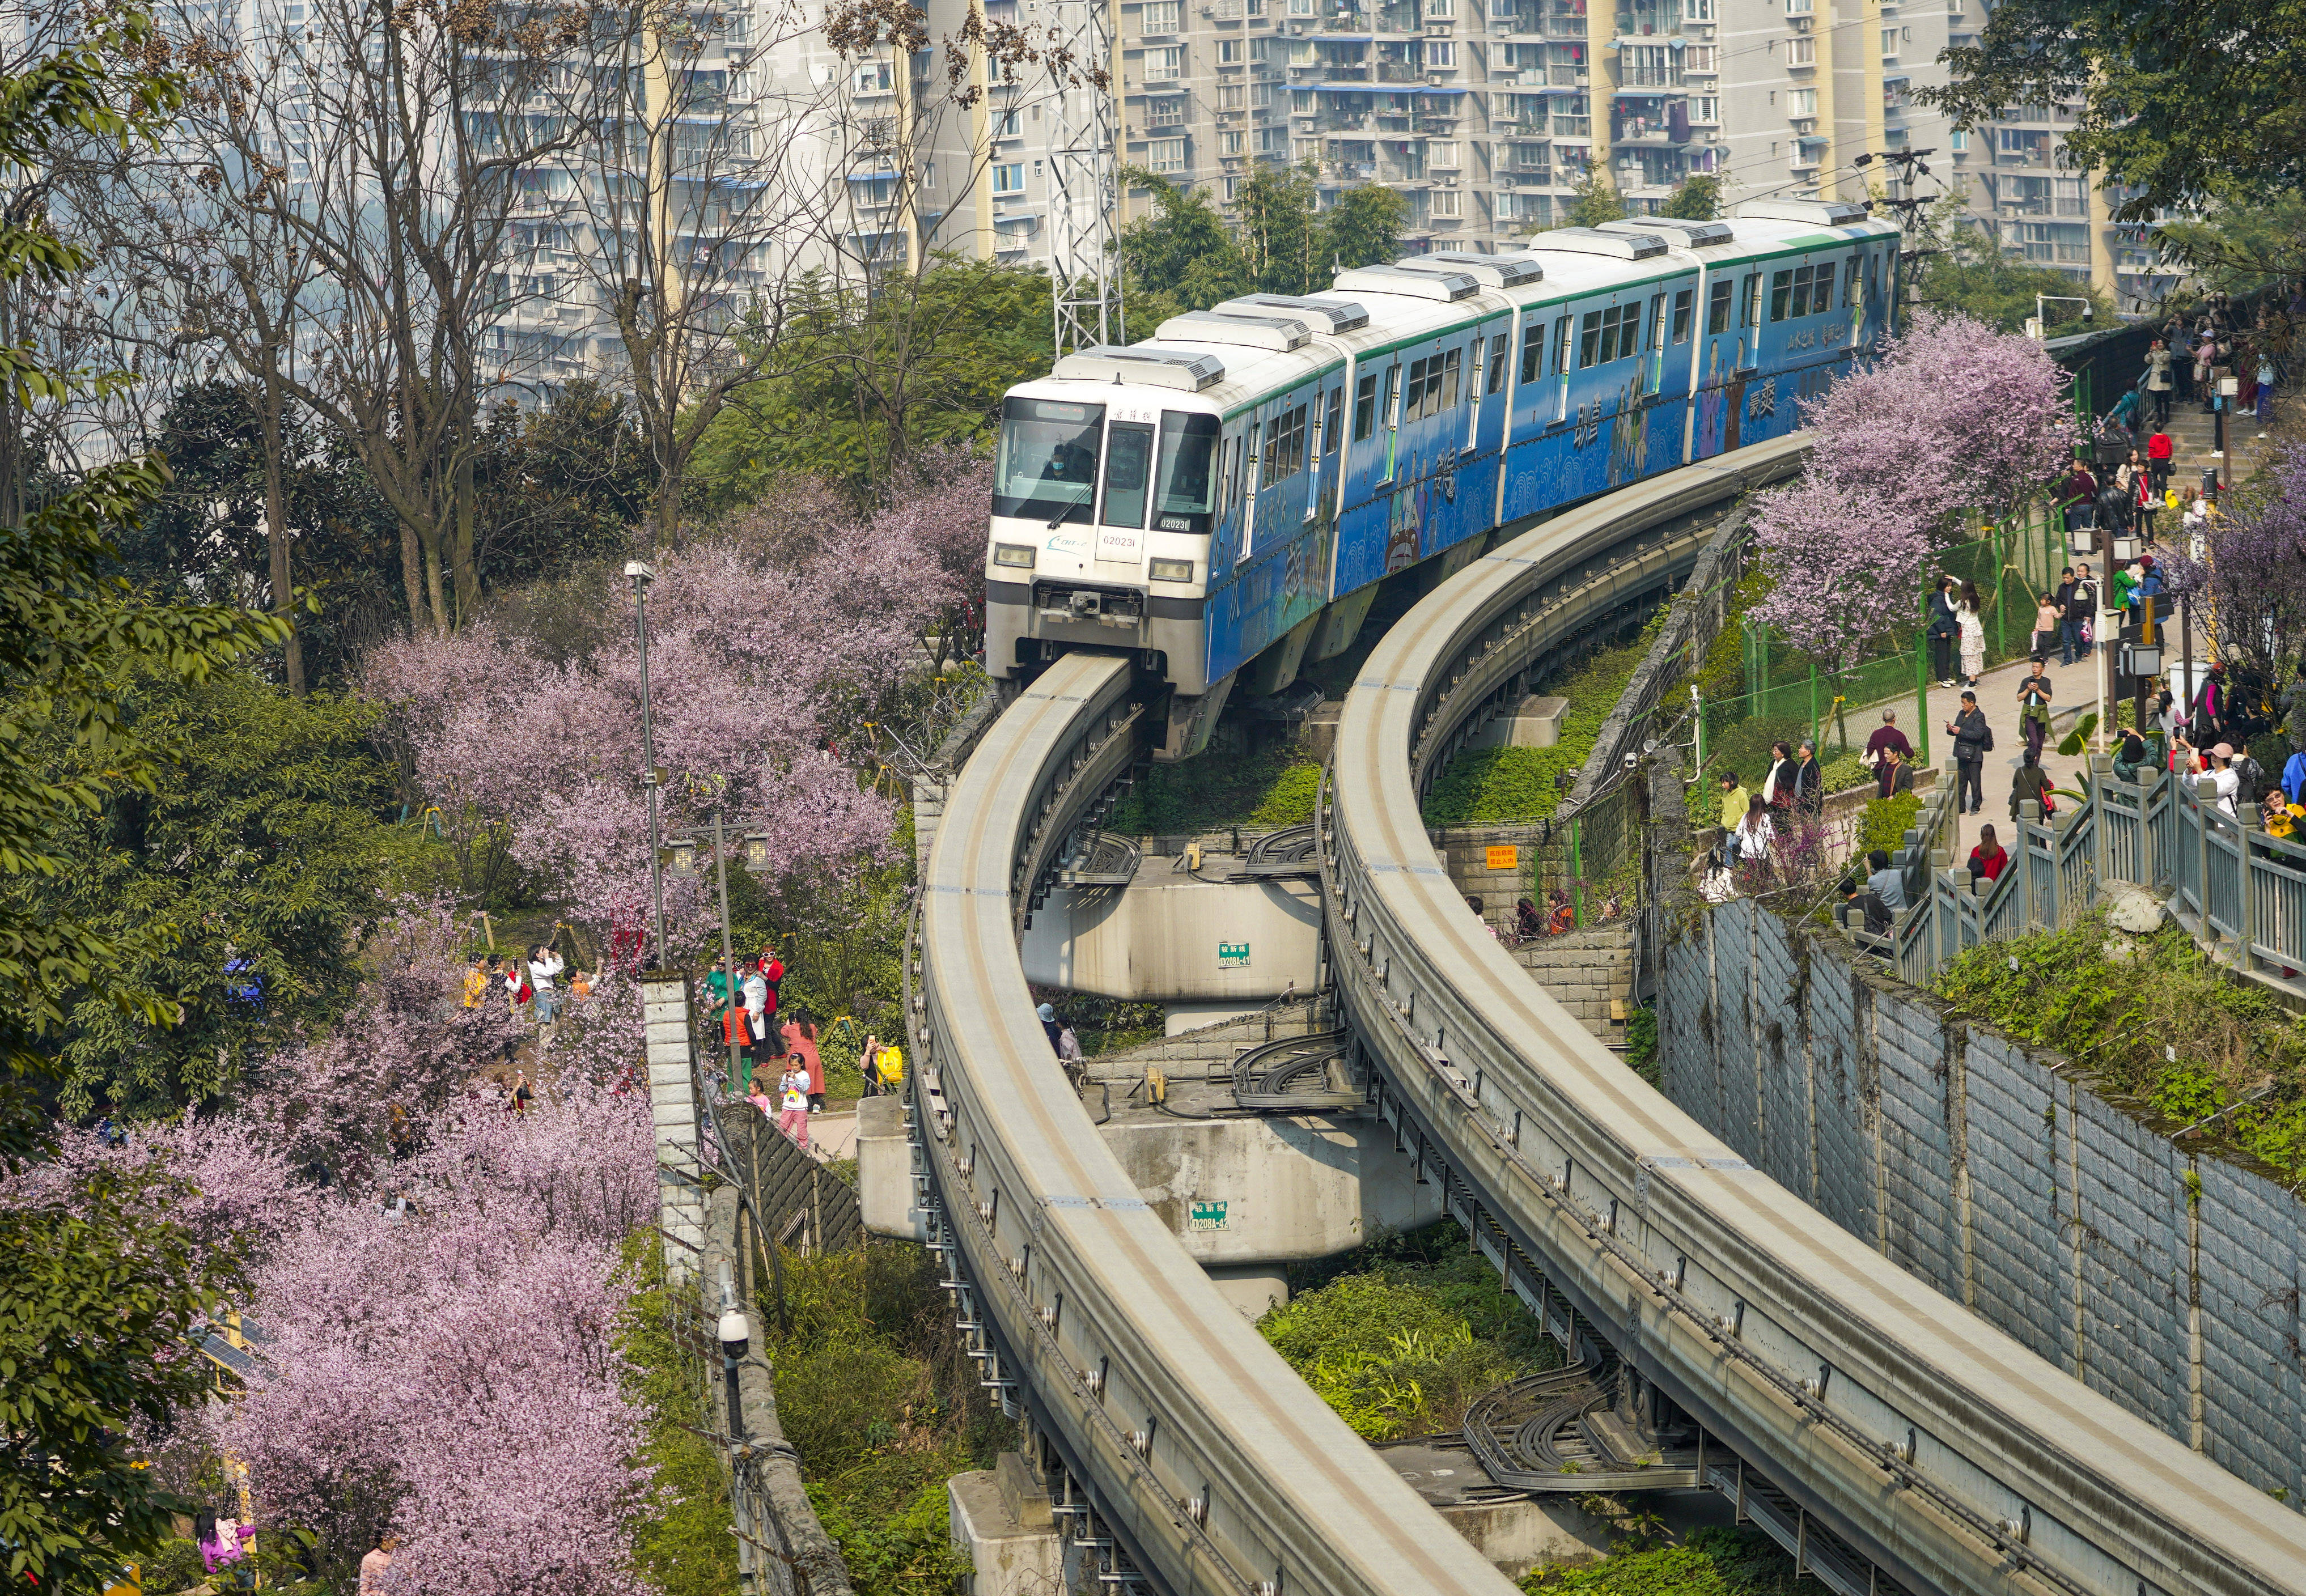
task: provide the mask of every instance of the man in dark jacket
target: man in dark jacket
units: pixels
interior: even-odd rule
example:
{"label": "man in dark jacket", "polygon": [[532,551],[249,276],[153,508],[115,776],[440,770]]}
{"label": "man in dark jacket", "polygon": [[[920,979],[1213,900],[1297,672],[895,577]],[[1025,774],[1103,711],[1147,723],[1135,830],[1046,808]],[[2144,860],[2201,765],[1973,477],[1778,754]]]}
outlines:
{"label": "man in dark jacket", "polygon": [[2059,584],[2053,595],[2053,601],[2059,613],[2062,665],[2069,666],[2074,663],[2079,641],[2078,633],[2069,621],[2078,585],[2073,568],[2070,566],[2063,569]]}
{"label": "man in dark jacket", "polygon": [[1966,690],[1961,694],[1961,710],[1945,729],[1954,738],[1959,780],[1957,807],[1974,814],[1982,809],[1982,767],[1985,755],[1993,747],[1992,731],[1978,706],[1975,691]]}
{"label": "man in dark jacket", "polygon": [[1952,607],[1956,585],[1951,577],[1942,578],[1930,598],[1927,634],[1931,647],[1934,676],[1942,687],[1953,687],[1952,655],[1960,627]]}
{"label": "man in dark jacket", "polygon": [[2059,595],[2063,610],[2061,629],[2062,663],[2069,666],[2088,656],[2091,649],[2082,639],[2083,626],[2094,618],[2098,598],[2088,564],[2082,563],[2071,583],[2062,584]]}
{"label": "man in dark jacket", "polygon": [[1859,883],[1853,877],[1843,880],[1842,890],[1845,905],[1863,915],[1863,927],[1866,933],[1877,936],[1888,935],[1893,924],[1893,917],[1877,893],[1861,888]]}

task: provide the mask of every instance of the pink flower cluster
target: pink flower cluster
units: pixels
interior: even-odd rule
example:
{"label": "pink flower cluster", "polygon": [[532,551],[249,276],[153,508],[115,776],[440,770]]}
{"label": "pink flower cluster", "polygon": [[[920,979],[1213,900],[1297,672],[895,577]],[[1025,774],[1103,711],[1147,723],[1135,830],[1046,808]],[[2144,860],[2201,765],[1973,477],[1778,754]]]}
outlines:
{"label": "pink flower cluster", "polygon": [[[671,773],[660,798],[666,826],[703,824],[723,781],[730,828],[763,837],[768,872],[825,869],[879,852],[891,834],[893,807],[862,782],[845,750],[906,681],[933,663],[928,642],[965,604],[982,540],[986,496],[981,467],[922,478],[894,503],[864,518],[835,523],[766,512],[660,558],[646,590],[649,679],[655,762]],[[392,740],[409,750],[426,797],[448,813],[507,827],[514,858],[595,923],[633,925],[644,918],[648,881],[639,652],[630,587],[605,588],[586,649],[561,659],[535,641],[483,623],[448,637],[420,636],[380,644],[363,664],[363,692],[393,706]],[[694,931],[704,923],[705,894],[696,885],[670,883],[667,914]]]}
{"label": "pink flower cluster", "polygon": [[1815,440],[1808,468],[1799,483],[1758,496],[1754,508],[1755,538],[1774,586],[1756,615],[1793,644],[1841,667],[1852,663],[1883,634],[1915,624],[1928,557],[1957,535],[1964,509],[2000,519],[2043,486],[2070,459],[2076,437],[2064,371],[2031,339],[1999,333],[1972,319],[1924,309],[1873,366],[1836,378],[1803,412]]}

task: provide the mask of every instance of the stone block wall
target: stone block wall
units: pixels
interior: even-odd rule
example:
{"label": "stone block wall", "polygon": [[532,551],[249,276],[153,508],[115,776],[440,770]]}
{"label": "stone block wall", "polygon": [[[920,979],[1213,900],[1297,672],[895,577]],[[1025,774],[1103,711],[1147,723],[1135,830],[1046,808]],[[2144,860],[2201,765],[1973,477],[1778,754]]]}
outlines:
{"label": "stone block wall", "polygon": [[1745,899],[1707,909],[1683,896],[1654,958],[1662,1084],[1670,1097],[1754,1163],[1888,1257],[2105,1395],[2293,1507],[2306,1502],[2306,1393],[2302,1393],[2302,1286],[2306,1284],[2306,1208],[2265,1168],[2174,1145],[2171,1126],[2098,1088],[2088,1071],[1949,1015],[1943,1004],[1858,959],[1844,938],[1809,933]]}

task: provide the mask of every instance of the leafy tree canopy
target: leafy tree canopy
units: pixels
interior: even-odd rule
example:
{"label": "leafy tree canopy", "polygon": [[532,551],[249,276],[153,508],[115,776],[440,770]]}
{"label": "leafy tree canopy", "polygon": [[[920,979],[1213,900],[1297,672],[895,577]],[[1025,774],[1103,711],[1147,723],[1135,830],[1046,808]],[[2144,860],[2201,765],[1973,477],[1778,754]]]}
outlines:
{"label": "leafy tree canopy", "polygon": [[[164,919],[121,927],[72,912],[33,889],[59,883],[73,866],[72,829],[123,793],[157,791],[158,762],[136,736],[116,687],[129,669],[196,687],[241,655],[286,639],[284,621],[220,604],[150,602],[117,574],[116,535],[158,499],[167,476],[158,459],[136,457],[54,483],[0,535],[0,1049],[17,1080],[0,1091],[0,1188],[51,1147],[49,1130],[21,1079],[52,1080],[68,1007],[98,1003],[161,1025],[177,1013],[174,996],[137,980],[134,960],[163,953],[177,938]],[[13,1587],[95,1596],[160,1545],[183,1504],[156,1486],[126,1440],[138,1421],[158,1421],[197,1394],[202,1377],[182,1343],[226,1283],[227,1268],[198,1261],[190,1237],[143,1187],[89,1180],[64,1200],[12,1193],[0,1213],[0,1575]],[[182,101],[182,81],[132,65],[165,56],[147,16],[115,10],[91,13],[86,36],[24,58],[0,82],[0,164],[40,172],[60,140],[85,136],[127,144],[149,133]],[[60,288],[89,267],[88,254],[30,207],[0,215],[0,281],[12,292]],[[13,393],[6,423],[21,427],[26,405],[71,400],[90,380],[42,364],[33,348],[0,349],[0,380]],[[8,483],[0,502],[19,503],[21,483]]]}
{"label": "leafy tree canopy", "polygon": [[1708,221],[1719,218],[1723,180],[1718,174],[1693,173],[1684,178],[1661,205],[1657,214],[1661,217],[1692,221]]}
{"label": "leafy tree canopy", "polygon": [[781,478],[813,474],[846,484],[860,501],[913,455],[951,445],[974,446],[991,431],[1007,388],[1047,372],[1053,352],[1051,285],[1046,271],[940,254],[916,277],[883,277],[870,295],[817,274],[801,280],[788,321],[779,363],[789,374],[741,388],[707,430],[691,472],[691,508],[712,516],[761,501]]}
{"label": "leafy tree canopy", "polygon": [[2167,261],[2182,267],[2209,288],[2241,294],[2306,276],[2306,192],[2293,189],[2259,199],[2231,194],[2213,198],[2198,215],[2166,220],[2154,229],[2153,236]]}
{"label": "leafy tree canopy", "polygon": [[2081,110],[2063,141],[2074,169],[2102,168],[2127,191],[2118,216],[2143,221],[2164,209],[2198,204],[2209,198],[2294,190],[2306,181],[2306,103],[2298,91],[2306,76],[2306,0],[2204,0],[2175,6],[2160,0],[2006,0],[1994,7],[1976,44],[1946,51],[1950,83],[1917,90],[1919,99],[1950,113],[1960,126],[1975,128],[2011,106],[2078,102]]}
{"label": "leafy tree canopy", "polygon": [[1590,168],[1575,186],[1575,196],[1567,213],[1562,218],[1562,226],[1592,227],[1623,218],[1627,213],[1625,203],[1604,169]]}
{"label": "leafy tree canopy", "polygon": [[1302,294],[1328,289],[1337,271],[1394,259],[1408,204],[1400,194],[1372,183],[1342,192],[1327,212],[1318,211],[1315,168],[1262,166],[1238,189],[1230,222],[1207,188],[1181,186],[1142,168],[1125,168],[1123,183],[1150,191],[1156,209],[1126,227],[1117,245],[1127,277],[1125,294],[1132,337],[1148,337],[1162,320],[1250,292]]}

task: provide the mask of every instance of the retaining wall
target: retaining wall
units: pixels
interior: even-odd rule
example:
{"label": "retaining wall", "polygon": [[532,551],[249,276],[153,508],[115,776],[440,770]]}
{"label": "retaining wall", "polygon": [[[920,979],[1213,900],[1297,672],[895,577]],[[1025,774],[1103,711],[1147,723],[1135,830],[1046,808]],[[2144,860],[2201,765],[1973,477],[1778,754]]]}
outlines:
{"label": "retaining wall", "polygon": [[2306,1284],[2305,1208],[2266,1170],[2178,1148],[2173,1126],[2097,1090],[2090,1072],[2055,1054],[2031,1051],[1989,1028],[1951,1018],[1943,1003],[1872,968],[1840,936],[1800,929],[1747,898],[1708,908],[1686,891],[1666,824],[1653,829],[1653,881],[1661,889],[1655,959],[1661,1081],[1667,1096],[1756,1165],[1934,1287],[2242,1478],[2296,1507],[2306,1500],[2306,1394],[2302,1394],[2302,1284]]}

